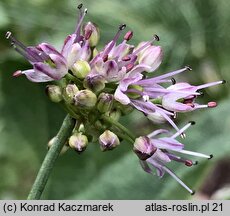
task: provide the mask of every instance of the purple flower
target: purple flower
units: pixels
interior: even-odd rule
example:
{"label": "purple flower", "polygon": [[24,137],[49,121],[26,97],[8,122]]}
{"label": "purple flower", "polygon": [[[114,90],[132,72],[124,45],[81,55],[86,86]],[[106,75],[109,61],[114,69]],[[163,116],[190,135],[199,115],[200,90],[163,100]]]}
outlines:
{"label": "purple flower", "polygon": [[33,47],[32,46],[28,47],[27,47],[23,44],[13,37],[11,32],[7,32],[6,34],[6,38],[11,40],[11,43],[15,50],[23,56],[32,64],[33,68],[28,70],[22,71],[17,71],[12,75],[16,77],[20,75],[25,74],[28,79],[33,82],[45,82],[55,80],[59,80],[67,74],[68,70],[65,58],[56,49],[50,45],[46,43],[42,43],[37,46]]}
{"label": "purple flower", "polygon": [[[191,70],[191,68],[187,66],[181,69],[167,73],[163,75],[158,76],[151,78],[143,78],[142,73],[147,66],[139,64],[124,76],[120,82],[115,92],[115,99],[121,103],[126,105],[129,104],[145,114],[151,120],[157,123],[162,123],[168,121],[177,131],[179,130],[173,121],[176,116],[176,112],[183,112],[192,111],[196,109],[211,107],[215,107],[217,105],[216,102],[210,102],[206,105],[201,105],[194,103],[196,98],[202,94],[198,91],[201,89],[220,84],[225,83],[225,81],[219,81],[205,84],[198,86],[193,86],[187,83],[175,83],[173,76],[183,72],[187,70]],[[161,85],[163,83],[169,83],[171,84],[167,89]]]}
{"label": "purple flower", "polygon": [[193,86],[187,83],[178,83],[167,88],[169,90],[172,92],[167,94],[162,97],[162,105],[165,109],[176,112],[185,112],[192,111],[196,109],[207,108],[212,108],[217,106],[217,102],[210,102],[205,105],[200,105],[196,103],[195,104],[195,100],[200,94],[201,93],[197,94],[197,91],[212,86],[225,83],[225,81],[216,81],[218,82],[213,82],[205,84],[198,86]]}
{"label": "purple flower", "polygon": [[140,163],[142,167],[145,171],[149,173],[153,173],[153,169],[156,169],[157,175],[162,178],[165,173],[170,174],[174,179],[192,194],[195,192],[189,188],[175,173],[166,166],[166,164],[173,161],[177,162],[182,163],[189,167],[198,163],[197,161],[193,161],[189,159],[178,156],[176,153],[201,157],[210,159],[214,156],[210,155],[206,155],[202,153],[195,152],[186,150],[184,150],[184,145],[175,139],[180,135],[185,133],[183,132],[188,129],[195,122],[190,122],[173,135],[168,137],[155,138],[158,134],[169,133],[169,131],[162,129],[157,130],[153,132],[146,137],[140,137],[135,140],[134,147],[134,151],[140,159]]}
{"label": "purple flower", "polygon": [[[70,69],[77,60],[81,60],[88,61],[91,55],[89,40],[92,35],[92,32],[87,29],[84,31],[84,35],[81,34],[82,25],[84,18],[87,13],[87,9],[83,10],[82,6],[84,5],[80,4],[78,7],[79,11],[79,16],[75,31],[73,34],[67,36],[67,37],[64,42],[61,53],[66,58],[68,67]],[[89,28],[92,29],[92,28],[93,27]]]}

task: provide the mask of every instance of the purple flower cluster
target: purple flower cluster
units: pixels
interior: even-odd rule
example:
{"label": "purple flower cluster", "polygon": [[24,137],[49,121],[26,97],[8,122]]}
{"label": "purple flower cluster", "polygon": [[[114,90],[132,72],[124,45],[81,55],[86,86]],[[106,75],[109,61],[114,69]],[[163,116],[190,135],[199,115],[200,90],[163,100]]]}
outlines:
{"label": "purple flower cluster", "polygon": [[[128,31],[124,34],[122,42],[117,42],[126,27],[125,23],[120,25],[113,39],[99,52],[96,48],[100,33],[98,27],[90,21],[83,26],[83,20],[87,12],[81,3],[78,7],[79,15],[76,29],[73,34],[67,36],[60,52],[48,43],[42,43],[37,46],[26,46],[13,37],[11,32],[7,32],[6,38],[10,40],[13,47],[31,63],[32,69],[14,72],[14,76],[25,75],[31,82],[46,82],[53,81],[56,85],[49,85],[48,88],[51,100],[55,102],[63,101],[67,111],[80,122],[80,127],[76,128],[69,140],[69,146],[79,152],[84,151],[89,140],[99,142],[103,151],[112,149],[120,144],[119,139],[125,139],[132,140],[134,144],[134,151],[139,158],[145,172],[152,173],[155,168],[158,176],[162,177],[166,171],[191,193],[195,193],[177,177],[166,165],[173,161],[184,163],[187,167],[198,163],[178,155],[184,154],[211,159],[212,156],[185,150],[183,144],[176,140],[179,135],[185,137],[184,131],[194,123],[189,123],[180,130],[174,122],[177,113],[193,111],[197,109],[217,107],[217,103],[212,101],[205,104],[199,104],[195,101],[201,94],[202,89],[224,83],[226,81],[218,81],[197,86],[184,82],[177,83],[173,77],[178,74],[192,70],[189,66],[158,76],[153,75],[162,62],[163,56],[162,48],[156,44],[160,38],[156,35],[149,41],[141,42],[137,47],[129,43],[133,36],[133,31]],[[120,116],[125,113],[124,110],[131,107],[145,114],[149,120],[155,123],[163,123],[167,122],[177,131],[174,135],[156,138],[161,134],[169,134],[168,130],[161,129],[154,131],[150,134],[136,138],[130,135],[118,121]],[[110,125],[112,120],[115,125]]]}

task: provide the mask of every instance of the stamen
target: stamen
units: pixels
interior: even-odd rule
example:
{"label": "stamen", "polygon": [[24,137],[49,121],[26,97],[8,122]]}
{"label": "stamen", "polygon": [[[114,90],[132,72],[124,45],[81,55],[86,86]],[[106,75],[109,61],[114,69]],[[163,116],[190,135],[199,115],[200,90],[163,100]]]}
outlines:
{"label": "stamen", "polygon": [[87,8],[83,11],[85,12],[82,12],[82,8],[83,4],[79,4],[81,5],[78,5],[78,10],[79,8],[80,12],[79,16],[78,21],[75,32],[73,32],[77,35],[76,36],[75,42],[79,41],[80,34],[81,30],[81,26],[84,18],[87,13]]}
{"label": "stamen", "polygon": [[133,69],[134,65],[135,64],[131,63],[125,66],[126,68],[126,72],[128,72]]}
{"label": "stamen", "polygon": [[140,81],[137,83],[141,84],[146,85],[144,84],[149,84],[150,81],[155,82],[158,80],[164,79],[170,77],[171,77],[180,73],[184,72],[188,70],[187,66],[183,68],[175,71],[169,72],[163,75],[161,75],[157,77],[152,78]]}
{"label": "stamen", "polygon": [[129,31],[125,34],[124,39],[124,40],[129,41],[133,36],[133,32],[131,31]]}
{"label": "stamen", "polygon": [[185,163],[186,166],[191,167],[193,164],[194,163],[190,160],[186,160]]}
{"label": "stamen", "polygon": [[159,41],[159,37],[156,35],[154,35],[152,40],[147,42],[135,51],[134,50],[133,55],[136,55],[140,52],[146,48],[152,44],[150,43],[153,43],[155,41]]}
{"label": "stamen", "polygon": [[91,30],[90,30],[86,32],[85,35],[85,40],[88,40],[91,36],[93,31]]}
{"label": "stamen", "polygon": [[123,29],[124,30],[126,28],[126,24],[121,24],[119,27],[117,32],[113,39],[109,44],[104,51],[103,56],[105,56],[109,54],[109,53],[115,45]]}
{"label": "stamen", "polygon": [[186,138],[186,134],[185,133],[181,133],[180,135],[182,139],[185,139]]}
{"label": "stamen", "polygon": [[122,61],[130,61],[131,59],[131,57],[127,56],[126,56],[122,58]]}
{"label": "stamen", "polygon": [[11,46],[21,55],[26,59],[27,59],[31,60],[24,50],[22,50],[16,47],[17,46],[13,43],[11,43]]}
{"label": "stamen", "polygon": [[[187,94],[191,94],[191,92],[184,90],[173,90],[169,89],[159,88],[151,87],[153,88],[149,88],[148,91],[150,92],[154,92],[169,93],[178,93]],[[143,81],[139,81],[134,84],[141,85],[143,84],[139,84]],[[196,92],[194,93],[192,94],[194,95],[198,95],[200,94]],[[187,101],[189,102],[192,100]]]}
{"label": "stamen", "polygon": [[208,102],[208,106],[209,108],[213,108],[217,106],[217,103],[215,102]]}
{"label": "stamen", "polygon": [[187,65],[188,66],[185,66],[186,69],[190,71],[192,71],[192,68],[191,67]]}
{"label": "stamen", "polygon": [[157,111],[158,111],[161,116],[162,114],[162,117],[166,119],[172,126],[174,128],[178,131],[179,131],[179,129],[169,116],[166,114],[165,114],[163,110],[156,106],[155,106]]}
{"label": "stamen", "polygon": [[178,131],[172,136],[170,137],[174,139],[180,135],[182,135],[184,131],[186,131],[190,126],[195,124],[195,122],[193,121],[191,121],[182,128]]}
{"label": "stamen", "polygon": [[201,85],[197,86],[197,90],[209,87],[214,86],[220,84],[224,84],[227,82],[224,80],[220,81],[219,81],[208,83]]}
{"label": "stamen", "polygon": [[160,37],[159,36],[155,34],[154,37],[154,38],[156,41],[160,41]]}
{"label": "stamen", "polygon": [[183,187],[192,195],[196,192],[195,191],[189,188],[177,175],[168,168],[166,166],[162,166],[162,170],[163,169],[169,174]]}
{"label": "stamen", "polygon": [[80,10],[83,6],[82,2],[81,4],[80,4],[76,7]]}
{"label": "stamen", "polygon": [[102,57],[102,58],[105,63],[108,59],[108,55],[106,55]]}
{"label": "stamen", "polygon": [[13,77],[18,77],[23,74],[22,73],[22,72],[23,71],[19,70],[13,73]]}
{"label": "stamen", "polygon": [[120,32],[121,31],[125,29],[126,28],[126,24],[121,24],[119,27]]}
{"label": "stamen", "polygon": [[6,39],[9,39],[12,33],[13,32],[8,31],[5,35]]}
{"label": "stamen", "polygon": [[171,79],[172,85],[175,85],[176,84],[176,80],[172,77]]}
{"label": "stamen", "polygon": [[165,133],[169,133],[169,131],[165,129],[160,129],[156,130],[146,136],[150,138],[150,139],[160,134]]}
{"label": "stamen", "polygon": [[198,161],[194,161],[186,159],[183,158],[174,154],[172,154],[166,151],[167,150],[162,150],[170,159],[175,161],[178,162],[183,163],[187,166],[191,166],[199,164],[198,163]]}
{"label": "stamen", "polygon": [[19,46],[21,49],[25,50],[27,48],[24,44],[19,41],[14,37],[12,36],[12,32],[8,31],[5,36],[6,36],[6,39],[10,39],[12,44],[15,44],[15,46]]}
{"label": "stamen", "polygon": [[196,104],[195,109],[199,109],[208,108],[208,105],[197,105]]}
{"label": "stamen", "polygon": [[212,159],[213,157],[212,153],[208,159]]}
{"label": "stamen", "polygon": [[174,151],[179,152],[183,154],[186,154],[194,156],[201,157],[205,158],[210,159],[214,156],[212,155],[208,155],[201,153],[191,151],[185,150],[177,150],[179,151],[175,150],[171,150]]}
{"label": "stamen", "polygon": [[195,109],[209,108],[214,108],[218,105],[217,104],[216,102],[208,102],[208,104],[206,105],[195,105]]}

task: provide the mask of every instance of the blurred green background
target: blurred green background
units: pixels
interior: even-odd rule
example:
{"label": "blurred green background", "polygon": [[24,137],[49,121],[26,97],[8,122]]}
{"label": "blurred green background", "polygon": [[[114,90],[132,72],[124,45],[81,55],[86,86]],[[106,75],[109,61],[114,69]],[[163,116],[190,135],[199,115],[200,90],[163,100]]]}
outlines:
{"label": "blurred green background", "polygon": [[[44,41],[51,43],[60,48],[66,35],[74,31],[76,20],[76,7],[78,2],[71,0],[0,0],[0,135],[0,199],[25,199],[34,180],[36,174],[47,151],[47,143],[56,133],[65,115],[62,109],[48,100],[44,92],[45,84],[37,84],[29,82],[25,77],[12,78],[12,73],[19,69],[26,69],[30,67],[25,60],[9,47],[9,43],[4,36],[7,30],[13,31],[17,38],[29,45],[34,45]],[[111,39],[120,23],[126,23],[129,29],[134,30],[134,37],[131,42],[135,44],[142,40],[149,40],[156,32],[161,38],[159,44],[164,48],[164,61],[157,74],[176,69],[186,65],[192,66],[193,71],[174,77],[179,81],[184,80],[194,84],[198,84],[223,79],[229,80],[230,56],[230,2],[226,0],[208,0],[204,1],[196,0],[118,0],[114,1],[98,0],[82,1],[88,9],[86,20],[91,20],[99,25],[101,32],[100,47]],[[202,198],[198,196],[192,197],[171,178],[166,175],[161,179],[156,176],[147,175],[139,165],[138,160],[127,143],[123,143],[116,150],[108,152],[101,152],[98,145],[90,145],[86,151],[80,155],[70,151],[60,157],[54,169],[42,199],[181,199]],[[206,195],[205,191],[211,195],[222,187],[229,187],[229,176],[223,176],[230,164],[229,156],[230,150],[229,133],[230,123],[229,83],[224,86],[214,87],[206,90],[204,96],[198,100],[201,104],[211,100],[216,100],[220,104],[217,108],[179,115],[177,123],[183,125],[190,120],[194,120],[198,123],[187,132],[187,139],[183,140],[187,149],[215,155],[212,161],[200,159],[200,165],[189,168],[179,164],[169,165],[188,185]],[[138,134],[145,134],[154,128],[140,113],[136,112],[121,120]],[[224,199],[229,199],[230,195],[226,191],[218,197]],[[224,157],[226,169],[218,164]],[[207,179],[213,181],[211,187]]]}

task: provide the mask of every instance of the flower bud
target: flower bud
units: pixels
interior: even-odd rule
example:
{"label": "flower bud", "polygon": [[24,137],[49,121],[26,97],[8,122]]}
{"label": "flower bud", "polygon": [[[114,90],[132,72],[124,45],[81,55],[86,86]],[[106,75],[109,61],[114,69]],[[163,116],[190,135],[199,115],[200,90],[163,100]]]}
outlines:
{"label": "flower bud", "polygon": [[82,60],[78,60],[78,62],[77,60],[75,64],[74,62],[72,69],[71,67],[71,70],[75,76],[81,79],[85,78],[89,73],[91,69],[89,63],[86,61]]}
{"label": "flower bud", "polygon": [[75,106],[79,107],[80,108],[92,108],[96,105],[97,99],[96,95],[91,91],[89,90],[80,90],[82,91],[78,91],[74,97],[74,102]]}
{"label": "flower bud", "polygon": [[68,84],[63,90],[63,97],[66,102],[70,104],[72,104],[74,101],[74,97],[75,95],[79,90],[75,84]]}
{"label": "flower bud", "polygon": [[98,51],[95,47],[93,50],[93,58],[97,56],[99,52]]}
{"label": "flower bud", "polygon": [[83,152],[86,148],[88,144],[88,140],[87,136],[86,136],[81,133],[76,133],[72,135],[69,139],[69,146],[79,153]]}
{"label": "flower bud", "polygon": [[161,116],[163,115],[156,111],[154,112],[153,112],[147,115],[147,118],[151,121],[155,123],[160,123],[158,124],[165,123],[166,119],[165,120],[164,116]]}
{"label": "flower bud", "polygon": [[84,35],[87,41],[88,38],[89,40],[89,42],[91,47],[95,47],[97,45],[100,38],[100,33],[99,29],[96,24],[92,23],[93,22],[88,22],[84,27]]}
{"label": "flower bud", "polygon": [[113,95],[106,93],[101,93],[99,96],[98,100],[97,109],[102,113],[106,113],[104,112],[110,111],[113,105]]}
{"label": "flower bud", "polygon": [[48,96],[51,101],[57,103],[61,101],[62,101],[63,97],[62,99],[62,92],[60,87],[56,85],[47,85],[46,90],[46,92]]}
{"label": "flower bud", "polygon": [[116,103],[116,107],[120,110],[122,115],[126,115],[132,112],[134,109],[132,106],[128,105],[124,105],[118,102]]}
{"label": "flower bud", "polygon": [[[53,137],[48,143],[48,148],[49,150],[54,143],[56,138],[56,137]],[[69,146],[65,144],[62,149],[60,153],[60,154],[64,154],[69,148]]]}
{"label": "flower bud", "polygon": [[120,142],[116,134],[115,134],[109,130],[107,130],[102,134],[100,135],[99,140],[100,146],[102,151],[112,150],[113,149],[120,144]]}
{"label": "flower bud", "polygon": [[99,75],[95,75],[91,76],[87,76],[84,81],[83,84],[84,87],[91,90],[96,93],[99,92],[105,88],[105,80],[103,76]]}
{"label": "flower bud", "polygon": [[[126,94],[128,95],[128,96],[133,99],[136,99],[140,97],[140,94],[139,93],[131,92],[130,92]],[[136,90],[142,92],[143,91],[143,87],[136,85],[130,85],[129,88],[130,89]]]}
{"label": "flower bud", "polygon": [[147,137],[142,136],[140,137],[135,140],[133,150],[139,158],[141,160],[145,160],[152,156],[156,151],[158,149],[152,145],[150,139]]}
{"label": "flower bud", "polygon": [[104,113],[115,121],[118,121],[120,119],[121,115],[121,111],[118,109],[114,109],[114,110]]}
{"label": "flower bud", "polygon": [[145,49],[139,56],[138,61],[139,59],[139,64],[143,64],[147,65],[151,67],[149,70],[145,70],[148,72],[151,72],[157,69],[161,63],[163,58],[163,54],[162,50],[160,46],[154,46],[152,45]]}

